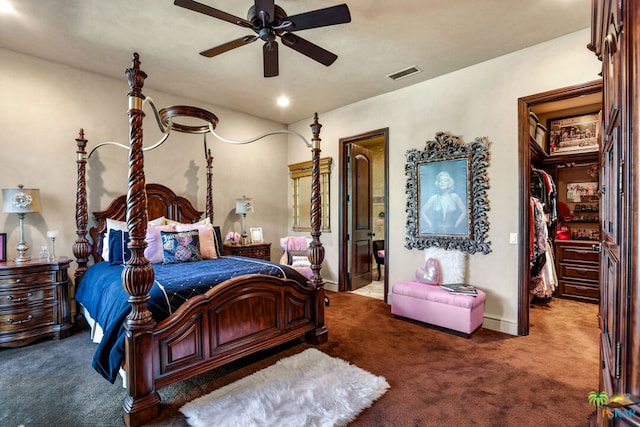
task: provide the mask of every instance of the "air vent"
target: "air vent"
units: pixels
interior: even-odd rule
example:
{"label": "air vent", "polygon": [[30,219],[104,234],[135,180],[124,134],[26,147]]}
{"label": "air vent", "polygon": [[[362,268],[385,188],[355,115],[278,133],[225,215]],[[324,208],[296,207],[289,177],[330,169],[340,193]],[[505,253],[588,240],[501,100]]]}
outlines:
{"label": "air vent", "polygon": [[412,66],[407,68],[388,75],[388,77],[395,81],[395,80],[399,80],[420,72],[423,71],[416,66]]}

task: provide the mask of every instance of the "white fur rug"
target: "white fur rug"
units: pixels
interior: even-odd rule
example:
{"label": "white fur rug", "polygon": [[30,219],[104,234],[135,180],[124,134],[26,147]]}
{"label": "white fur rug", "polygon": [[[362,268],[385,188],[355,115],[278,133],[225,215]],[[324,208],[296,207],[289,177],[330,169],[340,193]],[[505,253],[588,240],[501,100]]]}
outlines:
{"label": "white fur rug", "polygon": [[187,418],[188,423],[193,426],[288,426],[292,427],[313,426],[343,426],[355,419],[357,415],[385,393],[389,386],[385,378],[370,373],[341,359],[329,356],[315,349],[308,349],[298,354],[281,360],[275,364],[186,404],[180,410]]}

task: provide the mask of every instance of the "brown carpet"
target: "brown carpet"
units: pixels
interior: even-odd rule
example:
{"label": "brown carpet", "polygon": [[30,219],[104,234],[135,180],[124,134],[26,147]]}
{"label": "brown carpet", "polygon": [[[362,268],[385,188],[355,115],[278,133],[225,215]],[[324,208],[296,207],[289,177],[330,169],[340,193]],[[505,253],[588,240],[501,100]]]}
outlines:
{"label": "brown carpet", "polygon": [[[526,337],[517,337],[482,329],[468,339],[446,333],[409,320],[394,318],[383,301],[348,293],[330,293],[331,305],[325,309],[330,341],[316,348],[330,355],[342,358],[376,375],[383,375],[391,385],[389,391],[358,417],[351,426],[585,426],[593,407],[588,404],[587,394],[598,388],[598,337],[596,305],[558,299],[531,307],[531,334]],[[0,361],[7,369],[0,380],[0,397],[3,401],[0,424],[34,426],[47,419],[47,425],[122,425],[121,401],[125,394],[118,381],[113,386],[90,370],[90,358],[95,346],[89,340],[87,331],[57,342],[45,341],[23,348],[0,350]],[[274,363],[279,359],[299,352],[311,346],[305,343],[293,343],[273,351],[266,352],[159,391],[164,404],[161,416],[152,426],[187,426],[179,410],[184,403]],[[51,363],[60,363],[60,354],[66,354],[63,370],[50,385],[40,373]],[[34,395],[24,383],[31,375],[40,392]],[[46,357],[56,357],[49,362]]]}

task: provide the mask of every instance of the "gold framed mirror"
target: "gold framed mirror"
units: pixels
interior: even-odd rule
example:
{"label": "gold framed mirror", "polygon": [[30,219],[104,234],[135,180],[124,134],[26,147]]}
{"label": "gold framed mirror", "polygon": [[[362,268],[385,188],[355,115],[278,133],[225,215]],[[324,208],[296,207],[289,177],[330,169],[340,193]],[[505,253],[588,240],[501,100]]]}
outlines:
{"label": "gold framed mirror", "polygon": [[[289,170],[293,188],[293,231],[311,231],[311,187],[312,161],[306,161],[289,165]],[[332,157],[320,158],[320,174],[322,219],[321,230],[324,232],[330,232],[330,193],[329,189]]]}

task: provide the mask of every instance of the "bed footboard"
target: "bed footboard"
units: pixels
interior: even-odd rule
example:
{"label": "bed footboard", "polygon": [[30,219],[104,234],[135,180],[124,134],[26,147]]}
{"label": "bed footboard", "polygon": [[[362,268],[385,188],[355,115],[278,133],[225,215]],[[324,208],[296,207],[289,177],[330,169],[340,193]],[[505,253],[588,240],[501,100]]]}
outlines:
{"label": "bed footboard", "polygon": [[285,280],[270,276],[252,275],[234,278],[187,302],[169,319],[158,324],[153,334],[153,351],[153,374],[156,388],[183,380],[251,354],[299,338],[316,329],[315,288],[304,287],[292,280]]}

